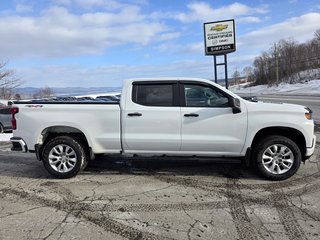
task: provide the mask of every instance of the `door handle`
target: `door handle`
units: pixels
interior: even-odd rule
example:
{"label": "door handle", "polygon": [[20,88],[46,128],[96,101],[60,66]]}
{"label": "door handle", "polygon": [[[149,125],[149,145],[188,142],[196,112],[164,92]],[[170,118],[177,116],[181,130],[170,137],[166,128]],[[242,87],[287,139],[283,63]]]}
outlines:
{"label": "door handle", "polygon": [[184,114],[185,117],[199,117],[199,114],[191,113],[189,114]]}
{"label": "door handle", "polygon": [[128,116],[132,117],[133,116],[142,116],[142,114],[137,112],[133,112],[135,113],[128,113]]}

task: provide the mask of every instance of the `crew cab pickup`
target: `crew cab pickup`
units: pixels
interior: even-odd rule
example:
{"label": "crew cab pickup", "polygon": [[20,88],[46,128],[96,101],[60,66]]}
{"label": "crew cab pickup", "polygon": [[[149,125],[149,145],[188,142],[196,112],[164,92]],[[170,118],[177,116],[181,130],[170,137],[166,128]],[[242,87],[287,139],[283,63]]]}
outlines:
{"label": "crew cab pickup", "polygon": [[38,159],[43,161],[44,166],[51,175],[58,178],[70,178],[86,167],[87,163],[98,154],[113,154],[118,153],[130,155],[188,156],[220,158],[240,158],[248,165],[254,165],[265,178],[273,180],[282,180],[290,177],[295,174],[299,167],[301,162],[309,158],[314,152],[316,141],[312,111],[307,107],[289,104],[275,104],[259,102],[249,102],[220,86],[208,80],[185,78],[162,78],[160,79],[133,79],[124,81],[120,102],[33,102],[15,102],[12,108],[12,118],[13,136],[11,140],[13,146],[11,150],[35,152]]}

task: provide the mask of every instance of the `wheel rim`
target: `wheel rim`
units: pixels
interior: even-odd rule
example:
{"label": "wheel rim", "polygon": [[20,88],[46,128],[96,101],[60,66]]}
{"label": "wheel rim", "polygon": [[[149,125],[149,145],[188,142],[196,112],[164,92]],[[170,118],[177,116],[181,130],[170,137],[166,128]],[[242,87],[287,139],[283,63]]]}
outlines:
{"label": "wheel rim", "polygon": [[56,171],[60,173],[66,173],[71,171],[75,166],[77,161],[77,157],[76,153],[73,148],[67,145],[63,144],[59,144],[52,148],[50,152],[49,153],[49,163],[52,168]]}
{"label": "wheel rim", "polygon": [[288,147],[284,145],[280,144],[276,144],[269,146],[264,152],[262,156],[262,163],[265,169],[273,174],[277,174],[277,175],[286,173],[287,172],[292,168],[294,161],[294,155],[291,149]]}

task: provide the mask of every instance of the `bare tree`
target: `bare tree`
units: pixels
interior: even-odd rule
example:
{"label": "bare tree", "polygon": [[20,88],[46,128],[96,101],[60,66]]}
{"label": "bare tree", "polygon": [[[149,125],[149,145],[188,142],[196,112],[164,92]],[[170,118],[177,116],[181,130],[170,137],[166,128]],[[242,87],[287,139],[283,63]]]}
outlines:
{"label": "bare tree", "polygon": [[238,85],[239,89],[240,88],[240,84],[239,86],[240,82],[240,72],[236,69],[233,74],[232,77],[235,85],[239,84]]}
{"label": "bare tree", "polygon": [[8,69],[6,68],[7,62],[3,62],[1,63],[0,64],[0,98],[5,99],[9,99],[12,97],[13,93],[13,89],[21,85],[21,80],[15,76],[15,74],[13,70],[12,69]]}
{"label": "bare tree", "polygon": [[254,68],[248,79],[254,79],[255,84],[266,84],[270,85],[277,84],[281,82],[286,82],[290,83],[299,82],[313,78],[316,79],[320,77],[320,29],[315,32],[313,39],[305,43],[300,44],[292,38],[290,39],[281,40],[276,43],[267,51],[263,52],[260,56],[256,57],[253,63]]}
{"label": "bare tree", "polygon": [[249,79],[253,72],[253,71],[252,67],[248,66],[247,66],[245,67],[244,67],[242,71],[243,75],[244,77],[245,75],[246,80],[249,81],[251,80]]}
{"label": "bare tree", "polygon": [[33,94],[33,98],[48,98],[53,96],[54,94],[53,90],[49,87],[46,86],[46,87],[40,89],[35,93]]}
{"label": "bare tree", "polygon": [[22,99],[20,94],[18,93],[14,95],[14,100],[21,100]]}
{"label": "bare tree", "polygon": [[316,40],[319,41],[320,41],[320,29],[319,29],[315,31],[314,35]]}

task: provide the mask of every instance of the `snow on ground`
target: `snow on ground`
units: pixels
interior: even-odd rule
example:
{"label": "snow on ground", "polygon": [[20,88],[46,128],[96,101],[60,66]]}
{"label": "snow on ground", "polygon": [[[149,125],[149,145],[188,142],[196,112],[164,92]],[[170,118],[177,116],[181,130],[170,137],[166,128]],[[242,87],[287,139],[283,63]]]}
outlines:
{"label": "snow on ground", "polygon": [[0,135],[0,142],[10,141],[10,138],[13,136],[12,133],[3,133],[1,134]]}
{"label": "snow on ground", "polygon": [[306,95],[319,95],[320,97],[320,79],[316,80],[313,80],[303,83],[290,84],[286,83],[282,83],[277,86],[276,85],[274,86],[262,85],[251,87],[245,87],[245,85],[240,85],[230,86],[229,89],[230,90],[235,93],[243,95],[244,94],[254,94],[258,95],[267,94],[281,94],[286,95],[284,94]]}

